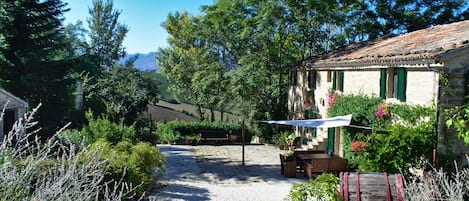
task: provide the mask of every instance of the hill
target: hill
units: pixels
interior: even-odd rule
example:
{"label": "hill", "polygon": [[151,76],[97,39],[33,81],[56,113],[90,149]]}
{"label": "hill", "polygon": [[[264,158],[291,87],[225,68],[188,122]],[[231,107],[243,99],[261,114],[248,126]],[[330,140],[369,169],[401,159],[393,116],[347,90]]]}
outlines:
{"label": "hill", "polygon": [[157,52],[149,52],[151,53],[143,54],[139,53],[133,54],[129,54],[120,60],[120,63],[123,63],[130,58],[135,57],[133,56],[138,56],[138,57],[134,64],[136,68],[142,71],[153,70],[158,72],[159,71],[159,67],[157,65],[155,57],[156,53]]}

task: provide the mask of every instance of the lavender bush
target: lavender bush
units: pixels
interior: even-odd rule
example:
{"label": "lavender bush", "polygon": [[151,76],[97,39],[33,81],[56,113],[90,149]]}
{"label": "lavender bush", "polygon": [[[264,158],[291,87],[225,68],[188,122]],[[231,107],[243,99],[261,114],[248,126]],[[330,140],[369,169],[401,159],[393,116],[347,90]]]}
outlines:
{"label": "lavender bush", "polygon": [[[411,178],[407,180],[405,187],[406,195],[406,200],[418,201],[435,200],[456,201],[469,200],[469,168],[465,168],[461,170],[457,170],[457,165],[455,162],[456,171],[451,173],[447,173],[442,169],[438,170],[434,168],[428,173],[418,175]],[[469,157],[466,156],[468,163],[469,161]]]}
{"label": "lavender bush", "polygon": [[[96,151],[91,151],[85,147],[77,151],[73,145],[67,146],[52,138],[46,142],[40,142],[36,135],[37,129],[35,129],[37,122],[33,121],[33,117],[38,108],[35,108],[32,112],[27,114],[14,124],[12,129],[4,138],[0,146],[0,194],[1,200],[72,200],[76,201],[85,200],[112,200],[135,199],[133,192],[135,188],[122,181],[103,182],[106,161],[96,157]],[[3,118],[3,111],[0,117]]]}

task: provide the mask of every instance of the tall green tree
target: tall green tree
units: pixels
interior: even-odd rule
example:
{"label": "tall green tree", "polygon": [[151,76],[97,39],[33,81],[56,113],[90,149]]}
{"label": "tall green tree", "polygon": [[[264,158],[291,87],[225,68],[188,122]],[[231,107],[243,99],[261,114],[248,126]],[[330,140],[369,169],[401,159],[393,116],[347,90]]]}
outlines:
{"label": "tall green tree", "polygon": [[161,68],[163,74],[175,81],[176,88],[187,95],[189,100],[198,106],[199,119],[204,120],[205,116],[203,108],[206,102],[208,94],[204,89],[201,77],[207,75],[206,71],[210,65],[209,56],[204,42],[201,37],[197,33],[197,18],[192,17],[186,12],[181,13],[177,12],[173,14],[169,14],[163,25],[170,35],[168,41],[170,47],[160,49],[156,57],[158,64]]}
{"label": "tall green tree", "polygon": [[66,45],[62,24],[62,14],[67,11],[63,2],[59,0],[47,0],[43,1],[25,0],[8,1],[2,0],[0,3],[0,8],[2,15],[0,18],[0,48],[0,54],[3,59],[0,64],[0,85],[17,96],[24,99],[32,106],[42,103],[43,107],[38,111],[38,118],[42,125],[44,133],[53,133],[48,131],[56,129],[66,121],[67,113],[73,105],[73,98],[72,94],[73,86],[73,81],[67,76],[71,68],[70,62],[60,55]]}
{"label": "tall green tree", "polygon": [[105,115],[114,122],[124,121],[127,125],[131,125],[140,120],[147,108],[147,104],[155,104],[158,100],[158,82],[137,69],[132,65],[124,66],[117,65],[103,72],[103,75],[97,79],[96,83],[87,85],[85,87],[85,92],[88,94],[87,98],[99,100],[100,108],[92,108],[97,112]]}
{"label": "tall green tree", "polygon": [[128,30],[127,26],[119,23],[118,19],[121,13],[122,12],[114,9],[112,0],[93,0],[93,7],[89,9],[90,18],[88,18],[89,29],[90,31],[89,35],[90,41],[90,54],[96,57],[98,65],[103,69],[110,69],[121,57],[125,56],[125,49],[122,44],[126,34],[127,34]]}
{"label": "tall green tree", "polygon": [[391,34],[400,34],[430,27],[430,26],[449,23],[468,19],[469,7],[467,1],[461,0],[435,0],[431,1],[425,0],[367,0],[363,1],[359,0],[354,0],[350,1],[343,1],[341,5],[344,9],[348,23],[344,30],[349,42],[354,42],[371,39]]}

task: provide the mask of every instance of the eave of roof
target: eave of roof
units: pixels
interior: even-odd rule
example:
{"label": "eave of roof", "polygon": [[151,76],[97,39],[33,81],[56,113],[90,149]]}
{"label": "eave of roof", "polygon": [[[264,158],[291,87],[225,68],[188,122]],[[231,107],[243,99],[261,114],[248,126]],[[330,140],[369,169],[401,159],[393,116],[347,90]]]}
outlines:
{"label": "eave of roof", "polygon": [[[1,93],[16,101],[21,104],[25,107],[29,107],[28,103],[25,101],[19,98],[2,88],[0,88],[0,93]],[[2,107],[4,106],[0,106],[1,107]]]}
{"label": "eave of roof", "polygon": [[421,64],[438,63],[441,57],[456,50],[469,48],[469,20],[443,25],[436,26],[393,37],[385,37],[374,40],[353,44],[316,57],[311,58],[304,63],[307,67],[318,68],[341,67],[347,67],[371,65],[381,65],[385,66],[405,64]]}

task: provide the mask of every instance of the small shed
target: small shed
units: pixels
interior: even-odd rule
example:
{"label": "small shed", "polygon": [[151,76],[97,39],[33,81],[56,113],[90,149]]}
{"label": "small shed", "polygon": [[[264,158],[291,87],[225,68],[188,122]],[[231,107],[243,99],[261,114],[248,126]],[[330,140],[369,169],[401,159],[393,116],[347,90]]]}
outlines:
{"label": "small shed", "polygon": [[0,106],[3,111],[4,111],[3,116],[4,117],[0,119],[0,144],[2,140],[3,141],[5,135],[9,132],[16,121],[24,115],[28,107],[28,103],[21,99],[15,96],[9,92],[2,88],[0,88]]}

